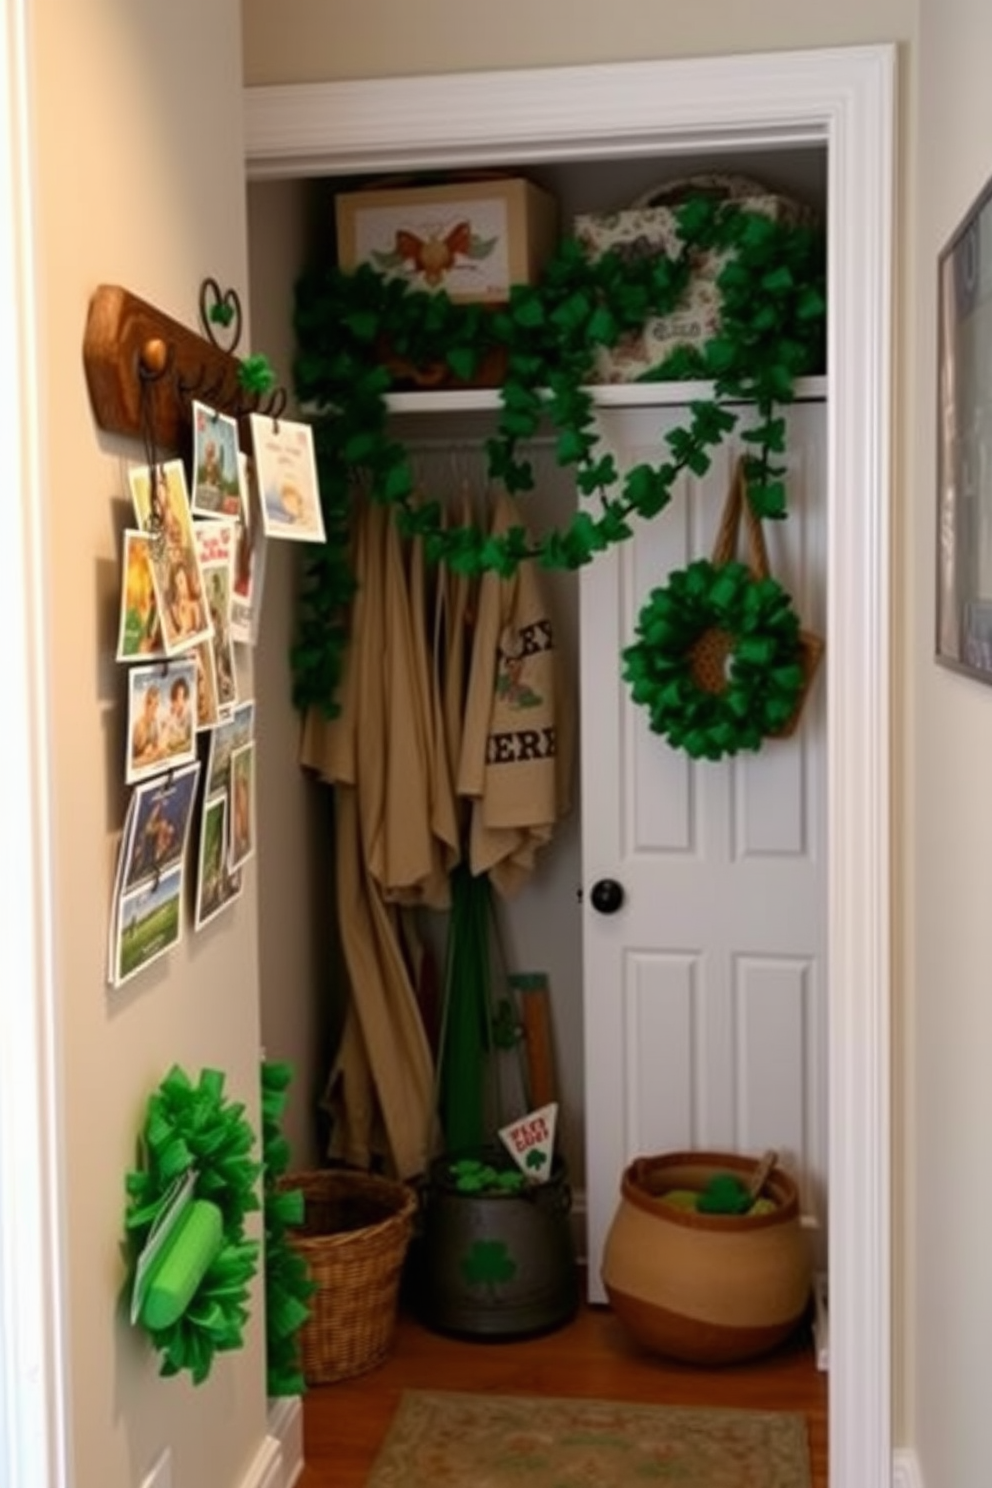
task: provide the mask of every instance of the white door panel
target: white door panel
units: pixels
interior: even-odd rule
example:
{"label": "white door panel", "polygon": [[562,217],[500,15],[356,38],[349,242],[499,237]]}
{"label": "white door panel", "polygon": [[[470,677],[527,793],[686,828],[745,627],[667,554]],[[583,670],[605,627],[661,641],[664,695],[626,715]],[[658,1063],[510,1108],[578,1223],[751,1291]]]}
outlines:
{"label": "white door panel", "polygon": [[[710,552],[737,449],[732,443],[719,451],[705,480],[684,480],[667,511],[581,572],[584,954],[590,1296],[602,1300],[598,1265],[624,1165],[635,1155],[692,1146],[755,1152],[774,1145],[797,1178],[807,1214],[822,1225],[826,1168],[825,971],[825,753],[823,680],[818,678],[795,736],[728,760],[695,762],[649,730],[646,711],[634,705],[620,676],[620,652],[633,638],[637,615],[648,594],[672,570]],[[773,572],[792,592],[806,626],[823,632],[824,407],[817,404],[794,408],[789,420],[789,519],[766,527]],[[659,438],[685,415],[679,408],[604,413],[604,435],[623,465],[656,458]],[[591,906],[590,887],[601,877],[619,880],[626,896],[618,913],[603,916]]]}

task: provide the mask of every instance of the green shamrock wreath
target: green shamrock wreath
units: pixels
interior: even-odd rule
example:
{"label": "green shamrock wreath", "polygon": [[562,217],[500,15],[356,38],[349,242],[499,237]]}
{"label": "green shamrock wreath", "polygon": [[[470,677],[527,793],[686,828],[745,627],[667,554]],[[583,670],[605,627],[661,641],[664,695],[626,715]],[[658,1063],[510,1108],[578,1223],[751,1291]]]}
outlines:
{"label": "green shamrock wreath", "polygon": [[142,1138],[143,1165],[126,1176],[128,1202],[125,1224],[137,1256],[151,1240],[168,1207],[177,1183],[192,1179],[192,1197],[148,1272],[148,1282],[137,1318],[162,1356],[161,1375],[170,1376],[188,1368],[195,1385],[207,1379],[216,1352],[241,1348],[248,1314],[248,1285],[257,1268],[259,1243],[244,1239],[245,1215],[261,1207],[256,1186],[262,1167],[250,1157],[255,1138],[242,1105],[225,1100],[223,1073],[204,1069],[196,1086],[179,1066],[174,1066],[148,1103]]}
{"label": "green shamrock wreath", "polygon": [[800,701],[804,683],[799,620],[788,593],[773,577],[756,577],[744,562],[717,563],[701,558],[669,575],[667,584],[653,590],[637,621],[637,642],[623,651],[623,672],[635,702],[648,708],[651,729],[694,758],[717,759],[743,750],[759,750],[763,739],[784,729]]}

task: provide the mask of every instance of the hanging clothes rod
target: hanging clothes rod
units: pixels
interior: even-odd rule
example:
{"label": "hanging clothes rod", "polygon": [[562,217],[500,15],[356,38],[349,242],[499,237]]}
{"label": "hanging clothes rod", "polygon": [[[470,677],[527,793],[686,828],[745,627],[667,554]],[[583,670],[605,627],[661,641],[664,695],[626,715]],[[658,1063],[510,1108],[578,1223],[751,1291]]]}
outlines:
{"label": "hanging clothes rod", "polygon": [[[419,438],[414,436],[406,439],[405,443],[412,453],[421,452],[434,453],[473,453],[481,457],[485,457],[485,449],[481,438],[472,438],[446,439],[442,437],[430,436]],[[556,441],[553,436],[541,436],[521,441],[520,450],[554,449]]]}

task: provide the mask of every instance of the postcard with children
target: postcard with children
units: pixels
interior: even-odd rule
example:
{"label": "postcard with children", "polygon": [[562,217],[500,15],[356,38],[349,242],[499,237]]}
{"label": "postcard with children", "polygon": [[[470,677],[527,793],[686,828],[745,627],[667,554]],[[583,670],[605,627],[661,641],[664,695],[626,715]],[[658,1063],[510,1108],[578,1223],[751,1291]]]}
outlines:
{"label": "postcard with children", "polygon": [[230,808],[229,863],[232,868],[239,867],[251,857],[254,851],[255,834],[254,829],[254,743],[250,742],[232,749],[230,760]]}
{"label": "postcard with children", "polygon": [[312,430],[308,424],[281,418],[277,420],[261,414],[251,414],[250,421],[255,468],[263,527],[268,537],[307,542],[325,542],[325,533],[320,498]]}
{"label": "postcard with children", "polygon": [[212,639],[200,642],[190,654],[193,658],[196,671],[196,727],[199,732],[212,729],[217,725],[221,718],[218,702],[214,652]]}
{"label": "postcard with children", "polygon": [[127,894],[146,878],[160,876],[184,862],[193,807],[200,770],[199,761],[135,788],[125,833],[123,891]]}
{"label": "postcard with children", "polygon": [[244,503],[242,489],[238,426],[236,419],[195,400],[192,404],[193,446],[193,488],[191,505],[194,515],[229,517],[240,519]]}
{"label": "postcard with children", "polygon": [[158,609],[149,550],[149,536],[143,532],[129,529],[124,532],[120,614],[117,651],[117,661],[148,660],[164,656],[165,650]]}
{"label": "postcard with children", "polygon": [[196,750],[194,719],[196,715],[196,665],[194,657],[180,657],[155,665],[130,667],[128,673],[127,746],[125,778],[129,784],[135,784],[154,775],[193,762]]}
{"label": "postcard with children", "polygon": [[236,706],[232,715],[221,722],[211,733],[205,793],[209,798],[221,792],[227,794],[230,790],[230,772],[232,751],[254,741],[254,700],[245,700]]}
{"label": "postcard with children", "polygon": [[132,501],[139,527],[149,536],[149,554],[165,649],[169,655],[188,650],[211,634],[209,614],[205,599],[183,462],[177,458],[154,466],[135,466],[128,471]]}
{"label": "postcard with children", "polygon": [[112,981],[115,986],[120,986],[179,942],[182,936],[182,909],[183,869],[181,864],[164,874],[146,880],[132,892],[121,896],[117,917],[117,934]]}
{"label": "postcard with children", "polygon": [[237,526],[232,520],[202,520],[193,524],[207,609],[212,631],[211,641],[218,711],[222,716],[232,708],[237,699],[236,675],[231,630],[232,583],[237,541]]}
{"label": "postcard with children", "polygon": [[201,816],[198,872],[195,909],[195,930],[200,930],[238,898],[242,887],[242,874],[232,871],[228,862],[228,799],[225,792],[205,800]]}
{"label": "postcard with children", "polygon": [[257,643],[265,565],[266,541],[260,515],[260,503],[254,473],[254,464],[247,455],[241,454],[242,484],[245,501],[238,528],[231,610],[231,632],[233,641],[251,645]]}

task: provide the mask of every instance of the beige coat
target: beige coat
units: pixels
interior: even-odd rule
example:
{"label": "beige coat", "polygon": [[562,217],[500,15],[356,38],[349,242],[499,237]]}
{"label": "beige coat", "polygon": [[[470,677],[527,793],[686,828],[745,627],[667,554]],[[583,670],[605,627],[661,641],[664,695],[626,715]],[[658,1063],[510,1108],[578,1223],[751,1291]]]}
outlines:
{"label": "beige coat", "polygon": [[433,1138],[434,1069],[408,965],[398,902],[423,899],[439,874],[439,855],[430,829],[431,769],[427,754],[427,719],[432,711],[431,700],[420,695],[402,552],[393,522],[383,508],[356,500],[354,558],[357,587],[340,699],[342,715],[331,722],[311,712],[304,726],[301,761],[335,786],[335,850],[337,917],[351,993],[341,1044],[327,1085],[326,1104],[332,1115],[331,1155],[364,1167],[380,1157],[402,1178],[424,1171]]}
{"label": "beige coat", "polygon": [[[557,640],[535,561],[526,561],[508,579],[487,572],[480,585],[457,779],[458,793],[471,800],[470,865],[473,873],[489,872],[494,886],[506,896],[515,893],[533,871],[539,850],[550,841],[556,823],[569,809],[573,736],[573,708],[563,683]],[[492,526],[494,534],[525,525],[516,502],[504,492],[497,498]]]}

